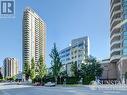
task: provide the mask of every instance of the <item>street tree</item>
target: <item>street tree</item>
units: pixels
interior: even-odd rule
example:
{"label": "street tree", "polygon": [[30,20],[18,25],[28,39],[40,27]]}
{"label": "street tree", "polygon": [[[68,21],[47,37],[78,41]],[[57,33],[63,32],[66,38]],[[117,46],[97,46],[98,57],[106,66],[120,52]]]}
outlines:
{"label": "street tree", "polygon": [[3,78],[3,76],[1,72],[0,73],[0,80],[4,79]]}
{"label": "street tree", "polygon": [[23,73],[25,74],[25,80],[27,80],[27,82],[30,76],[30,65],[28,61],[27,60],[24,64],[24,69]]}
{"label": "street tree", "polygon": [[96,60],[97,59],[92,56],[89,56],[87,60],[86,58],[86,64],[82,63],[81,68],[81,74],[84,79],[84,81],[87,85],[88,84],[92,81],[101,76],[101,75],[103,71],[102,67],[101,69],[101,64]]}
{"label": "street tree", "polygon": [[35,63],[34,58],[32,58],[31,63],[30,76],[31,80],[33,81],[35,77]]}
{"label": "street tree", "polygon": [[38,69],[39,73],[39,76],[41,80],[41,85],[43,81],[42,81],[45,76],[46,76],[47,72],[45,62],[44,64],[42,55],[40,55],[39,62],[38,66],[39,64],[39,71]]}
{"label": "street tree", "polygon": [[54,79],[55,77],[55,81],[57,84],[57,79],[60,74],[60,70],[62,66],[62,63],[61,63],[59,54],[56,47],[56,44],[54,42],[54,46],[52,50],[51,51],[50,56],[52,60],[51,61],[51,68],[53,73]]}
{"label": "street tree", "polygon": [[72,62],[71,67],[72,76],[77,77],[78,77],[78,69],[77,62]]}

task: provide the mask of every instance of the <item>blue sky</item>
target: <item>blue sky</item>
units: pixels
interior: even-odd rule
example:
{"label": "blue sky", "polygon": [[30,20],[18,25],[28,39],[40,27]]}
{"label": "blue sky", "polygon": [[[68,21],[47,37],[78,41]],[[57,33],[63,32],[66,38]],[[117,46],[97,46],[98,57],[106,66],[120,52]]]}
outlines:
{"label": "blue sky", "polygon": [[22,63],[22,20],[23,12],[24,8],[28,6],[34,9],[42,18],[45,22],[47,26],[46,41],[47,39],[46,46],[46,58],[47,56],[46,61],[47,66],[50,66],[50,61],[49,54],[53,45],[55,41],[59,50],[64,48],[68,46],[72,39],[84,36],[89,36],[90,40],[90,44],[91,50],[90,48],[91,55],[92,55],[100,59],[109,57],[109,32],[110,34],[109,27],[109,16],[110,0],[15,0],[16,8],[15,14],[15,18],[0,18],[0,66],[2,66],[4,58],[7,57],[14,57],[18,59],[19,61],[20,67]]}

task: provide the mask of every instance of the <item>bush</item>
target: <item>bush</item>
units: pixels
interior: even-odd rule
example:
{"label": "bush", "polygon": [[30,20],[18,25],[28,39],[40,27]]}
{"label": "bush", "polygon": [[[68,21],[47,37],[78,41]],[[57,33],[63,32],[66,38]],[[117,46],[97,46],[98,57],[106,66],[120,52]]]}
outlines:
{"label": "bush", "polygon": [[44,79],[44,81],[45,83],[50,82],[55,82],[55,78],[54,77],[46,76]]}
{"label": "bush", "polygon": [[91,81],[95,80],[95,78],[91,76],[85,76],[83,79],[83,84],[88,85],[92,82]]}
{"label": "bush", "polygon": [[32,81],[33,83],[40,82],[41,82],[41,79],[38,74]]}
{"label": "bush", "polygon": [[78,84],[79,78],[75,77],[67,77],[66,80],[66,84]]}
{"label": "bush", "polygon": [[63,84],[65,79],[67,78],[64,77],[60,77],[62,78],[58,77],[57,82],[57,84]]}

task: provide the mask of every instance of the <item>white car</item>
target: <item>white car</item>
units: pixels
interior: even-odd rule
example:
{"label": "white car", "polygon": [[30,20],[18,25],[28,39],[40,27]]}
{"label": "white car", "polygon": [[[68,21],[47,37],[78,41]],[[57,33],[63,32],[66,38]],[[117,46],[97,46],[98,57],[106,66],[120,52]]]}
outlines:
{"label": "white car", "polygon": [[56,85],[56,84],[51,82],[47,82],[45,85],[45,86],[50,87],[52,87]]}

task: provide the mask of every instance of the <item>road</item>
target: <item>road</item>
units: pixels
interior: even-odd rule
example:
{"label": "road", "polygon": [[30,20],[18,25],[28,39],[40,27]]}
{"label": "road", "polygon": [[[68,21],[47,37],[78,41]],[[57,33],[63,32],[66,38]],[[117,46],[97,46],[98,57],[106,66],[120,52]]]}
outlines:
{"label": "road", "polygon": [[21,85],[16,85],[12,84],[14,85],[10,84],[12,85],[8,84],[0,84],[0,95],[127,95],[127,91],[117,91],[113,90],[115,91],[111,90],[113,91],[105,90],[92,90],[91,88],[83,86],[81,87],[64,87],[60,86],[52,87],[37,87],[33,86]]}

